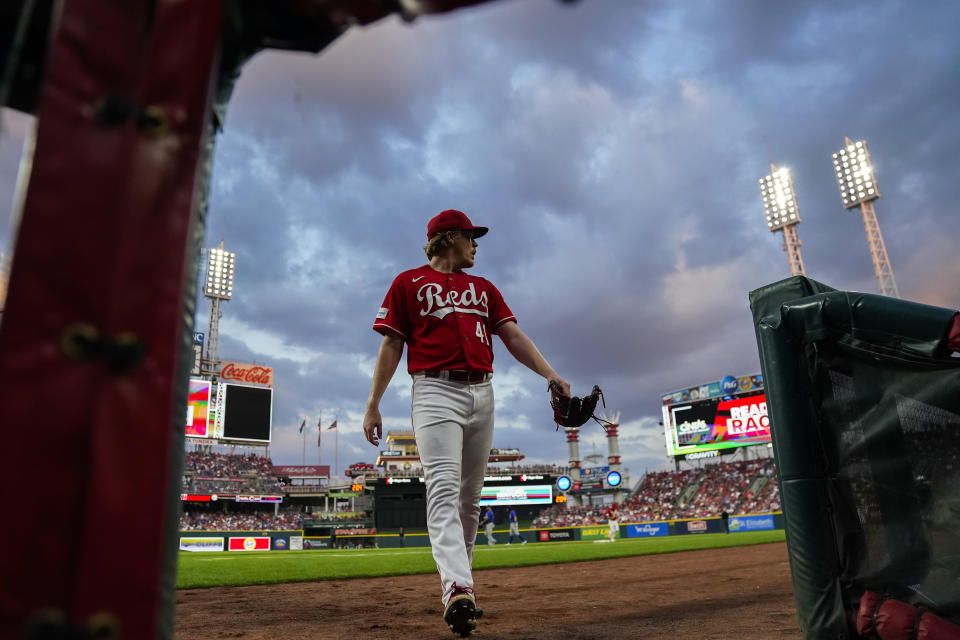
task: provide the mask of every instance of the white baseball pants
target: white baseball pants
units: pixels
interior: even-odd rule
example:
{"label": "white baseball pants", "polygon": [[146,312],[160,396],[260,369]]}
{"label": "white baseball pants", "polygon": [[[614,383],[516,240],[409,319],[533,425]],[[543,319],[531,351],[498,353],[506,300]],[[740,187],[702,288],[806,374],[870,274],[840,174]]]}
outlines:
{"label": "white baseball pants", "polygon": [[415,376],[413,380],[412,403],[412,423],[424,473],[426,488],[427,522],[432,551],[441,579],[443,604],[449,599],[455,582],[458,587],[473,587],[472,567],[473,549],[479,523],[479,501],[493,436],[494,420],[494,396],[491,382],[471,384]]}

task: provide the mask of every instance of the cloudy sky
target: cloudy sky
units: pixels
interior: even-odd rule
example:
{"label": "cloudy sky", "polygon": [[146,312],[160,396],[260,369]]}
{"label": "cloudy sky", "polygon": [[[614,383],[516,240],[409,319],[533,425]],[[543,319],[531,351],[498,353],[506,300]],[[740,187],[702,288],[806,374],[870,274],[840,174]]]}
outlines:
{"label": "cloudy sky", "polygon": [[[548,0],[505,0],[408,24],[393,17],[349,32],[318,55],[267,52],[252,59],[238,83],[216,151],[207,247],[220,241],[237,254],[236,297],[222,308],[220,358],[272,365],[276,370],[272,457],[276,464],[301,464],[304,444],[296,429],[304,418],[311,427],[305,462],[317,463],[316,422],[339,420],[339,453],[325,430],[322,464],[375,461],[377,450],[362,439],[361,422],[379,338],[369,327],[395,273],[423,264],[426,220],[445,208],[458,208],[492,231],[480,241],[475,272],[498,285],[523,327],[578,395],[600,384],[611,412],[621,412],[621,452],[635,482],[644,471],[667,467],[658,407],[661,393],[723,377],[760,372],[747,292],[790,275],[781,235],[767,232],[757,183],[772,162],[793,172],[803,223],[798,226],[807,275],[838,289],[879,292],[858,210],[843,210],[830,159],[848,137],[868,140],[882,197],[875,207],[902,297],[944,307],[960,307],[960,213],[955,195],[960,138],[960,4],[953,1],[764,2],[584,0],[571,6]],[[566,439],[554,430],[543,381],[514,361],[498,340],[495,349],[497,424],[494,447],[519,447],[532,464],[567,461]],[[11,207],[27,117],[6,112],[0,147],[1,246],[12,252]],[[409,379],[402,364],[381,405],[387,429],[409,429]],[[607,453],[600,426],[585,426],[580,453]],[[201,300],[195,329],[207,332],[208,303]]]}

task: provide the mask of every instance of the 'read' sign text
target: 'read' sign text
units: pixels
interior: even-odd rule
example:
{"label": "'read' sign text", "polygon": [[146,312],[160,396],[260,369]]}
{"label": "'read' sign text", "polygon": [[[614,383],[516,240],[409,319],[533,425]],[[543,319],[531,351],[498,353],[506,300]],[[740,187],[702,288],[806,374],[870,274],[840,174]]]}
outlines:
{"label": "'read' sign text", "polygon": [[268,386],[272,386],[273,372],[273,368],[256,365],[229,362],[222,364],[219,376],[221,380],[238,382]]}

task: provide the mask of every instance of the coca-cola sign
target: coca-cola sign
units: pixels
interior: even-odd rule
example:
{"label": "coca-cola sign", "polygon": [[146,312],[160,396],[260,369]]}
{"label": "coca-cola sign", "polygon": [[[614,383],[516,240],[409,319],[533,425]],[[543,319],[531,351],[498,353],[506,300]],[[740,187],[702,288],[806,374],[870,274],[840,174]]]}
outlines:
{"label": "coca-cola sign", "polygon": [[220,379],[224,381],[233,381],[268,386],[272,386],[273,368],[256,365],[230,362],[222,364],[220,372]]}

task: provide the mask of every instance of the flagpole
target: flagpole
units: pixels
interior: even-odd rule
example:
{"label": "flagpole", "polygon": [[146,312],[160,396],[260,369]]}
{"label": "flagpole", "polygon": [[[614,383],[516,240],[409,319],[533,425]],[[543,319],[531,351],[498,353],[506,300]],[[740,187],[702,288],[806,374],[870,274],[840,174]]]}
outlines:
{"label": "flagpole", "polygon": [[302,465],[305,465],[305,445],[306,435],[305,431],[302,427],[301,429],[302,441]]}
{"label": "flagpole", "polygon": [[318,466],[322,464],[322,411],[318,417],[318,425],[317,423],[318,431]]}
{"label": "flagpole", "polygon": [[[340,430],[338,425],[338,428],[336,429],[335,442],[335,470],[339,469],[338,457],[339,449],[338,447],[339,433]],[[336,418],[334,422],[339,422]]]}

